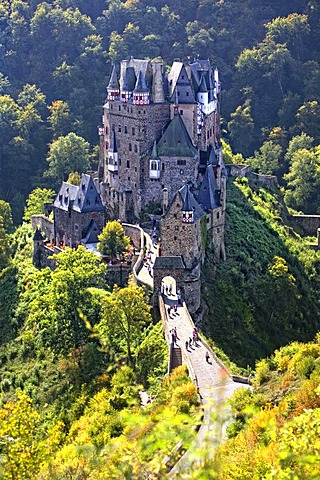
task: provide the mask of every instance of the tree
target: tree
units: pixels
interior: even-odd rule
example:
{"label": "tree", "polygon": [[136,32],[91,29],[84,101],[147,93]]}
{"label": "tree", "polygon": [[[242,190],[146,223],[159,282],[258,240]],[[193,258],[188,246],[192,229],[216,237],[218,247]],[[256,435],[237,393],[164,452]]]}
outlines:
{"label": "tree", "polygon": [[70,111],[68,103],[61,100],[56,100],[48,107],[50,112],[50,116],[48,117],[48,121],[51,127],[53,134],[53,138],[56,139],[61,136],[65,135],[69,132],[70,128]]}
{"label": "tree", "polygon": [[279,166],[279,161],[282,151],[281,146],[274,143],[270,140],[264,142],[259,151],[255,151],[255,156],[249,159],[248,160],[253,167],[257,169],[259,173],[272,175],[276,171]]}
{"label": "tree", "polygon": [[23,297],[24,313],[29,331],[33,333],[36,345],[44,345],[51,348],[56,353],[67,354],[71,348],[77,348],[87,343],[91,333],[87,328],[85,320],[94,325],[96,321],[95,310],[91,318],[92,309],[89,301],[92,297],[88,287],[105,287],[105,281],[103,277],[105,266],[99,262],[99,257],[85,249],[85,247],[80,246],[75,250],[68,248],[64,252],[54,256],[56,267],[52,272],[49,268],[34,272],[28,279]]}
{"label": "tree", "polygon": [[311,150],[304,149],[296,150],[291,157],[291,163],[289,173],[283,177],[287,180],[287,188],[285,194],[285,200],[288,205],[289,206],[295,209],[301,210],[306,214],[313,214],[320,213],[319,203],[320,193],[320,146],[317,146],[315,149]]}
{"label": "tree", "polygon": [[23,218],[25,221],[29,221],[32,215],[45,214],[44,207],[45,203],[51,203],[55,194],[54,190],[43,188],[37,188],[31,192],[27,200]]}
{"label": "tree", "polygon": [[2,466],[2,478],[7,479],[34,479],[40,468],[41,464],[45,458],[46,443],[38,437],[41,435],[40,416],[33,408],[31,399],[22,392],[18,392],[16,404],[8,401],[0,411],[0,435],[3,455]]}
{"label": "tree", "polygon": [[298,150],[300,150],[304,149],[308,150],[312,149],[314,141],[314,139],[306,134],[307,133],[302,133],[302,134],[294,137],[290,140],[285,156],[285,160],[289,162],[290,163],[294,153]]}
{"label": "tree", "polygon": [[74,185],[79,186],[81,182],[81,177],[79,173],[77,172],[71,172],[69,175],[68,180],[67,178],[67,183],[73,184]]}
{"label": "tree", "polygon": [[317,145],[320,141],[319,117],[320,115],[320,106],[317,101],[313,100],[314,101],[309,101],[304,103],[298,110],[296,115],[297,121],[297,128],[301,131],[299,132],[304,132],[314,138]]}
{"label": "tree", "polygon": [[107,223],[101,233],[98,237],[99,241],[98,246],[99,251],[104,255],[110,256],[114,258],[119,254],[121,254],[126,251],[128,246],[130,242],[130,238],[126,236],[124,230],[122,226],[118,221],[114,220]]}
{"label": "tree", "polygon": [[117,349],[123,350],[126,354],[128,364],[133,366],[133,353],[140,343],[143,329],[145,325],[151,322],[150,308],[146,300],[144,290],[140,287],[134,284],[130,284],[129,286],[121,289],[115,286],[111,295],[105,296],[103,303],[102,320],[97,326],[97,330],[103,342],[106,344],[110,343]]}
{"label": "tree", "polygon": [[0,200],[0,216],[2,217],[3,221],[3,225],[7,233],[12,233],[13,225],[11,207],[9,203],[2,200]]}
{"label": "tree", "polygon": [[84,172],[90,167],[89,154],[89,143],[83,138],[72,132],[67,135],[60,137],[49,145],[49,152],[47,158],[49,168],[46,173],[47,177],[52,177],[57,184],[66,179],[69,174],[75,171]]}
{"label": "tree", "polygon": [[6,230],[2,216],[0,214],[0,271],[3,269],[9,264],[11,252],[11,247],[10,238]]}
{"label": "tree", "polygon": [[254,125],[253,120],[251,116],[251,112],[250,101],[246,100],[244,104],[237,107],[235,111],[231,115],[231,119],[228,124],[228,128],[230,132],[230,136],[231,142],[233,149],[236,153],[241,153],[245,156],[251,153],[251,149],[250,148],[253,141]]}

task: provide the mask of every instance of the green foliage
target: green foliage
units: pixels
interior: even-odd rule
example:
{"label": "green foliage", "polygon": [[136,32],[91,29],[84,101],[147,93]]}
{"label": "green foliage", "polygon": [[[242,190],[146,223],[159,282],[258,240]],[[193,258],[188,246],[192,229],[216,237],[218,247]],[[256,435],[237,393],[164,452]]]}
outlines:
{"label": "green foliage", "polygon": [[24,211],[24,215],[23,219],[26,221],[30,220],[32,215],[36,215],[40,214],[44,215],[45,213],[44,207],[45,203],[51,203],[55,194],[54,190],[43,188],[37,188],[31,192],[27,200],[26,206]]}
{"label": "green foliage", "polygon": [[[240,366],[252,365],[256,359],[270,355],[275,349],[295,339],[308,340],[314,335],[318,328],[316,319],[320,308],[316,292],[319,287],[318,280],[318,253],[312,252],[307,244],[293,232],[285,228],[282,218],[286,213],[281,204],[281,198],[277,192],[270,192],[264,189],[252,190],[247,180],[239,178],[235,184],[228,184],[227,206],[226,261],[216,266],[214,281],[211,277],[211,266],[205,270],[204,294],[209,310],[206,320],[206,332],[227,355]],[[215,318],[214,322],[209,320]]]}
{"label": "green foliage", "polygon": [[150,308],[146,301],[144,289],[134,284],[129,284],[128,286],[121,289],[115,286],[111,295],[106,295],[102,300],[102,318],[97,327],[98,334],[105,345],[111,345],[116,352],[125,353],[129,365],[134,366],[133,354],[140,343],[144,327],[151,322]]}
{"label": "green foliage", "polygon": [[62,136],[53,141],[49,146],[49,152],[47,158],[49,168],[47,171],[47,175],[53,179],[56,183],[60,183],[61,181],[66,179],[69,174],[75,171],[85,172],[90,167],[89,158],[89,143],[83,138],[72,132],[64,136]]}
{"label": "green foliage", "polygon": [[130,237],[126,236],[123,228],[121,224],[118,221],[114,220],[113,221],[109,221],[103,229],[101,233],[98,237],[99,241],[98,246],[99,251],[104,255],[108,255],[114,258],[119,254],[123,254],[127,249],[130,242]]}

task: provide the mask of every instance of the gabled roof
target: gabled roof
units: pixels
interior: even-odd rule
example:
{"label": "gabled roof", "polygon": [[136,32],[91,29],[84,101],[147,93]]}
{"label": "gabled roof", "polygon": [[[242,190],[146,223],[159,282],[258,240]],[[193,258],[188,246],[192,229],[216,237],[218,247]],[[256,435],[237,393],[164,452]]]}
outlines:
{"label": "gabled roof", "polygon": [[56,198],[54,201],[53,206],[58,209],[68,211],[68,209],[73,207],[73,204],[77,194],[78,190],[79,187],[75,185],[67,183],[68,182],[63,182]]}
{"label": "gabled roof", "polygon": [[73,205],[73,209],[80,212],[104,211],[104,207],[102,203],[100,195],[98,192],[93,180],[90,175],[82,174],[81,182]]}
{"label": "gabled roof", "polygon": [[179,157],[193,157],[196,155],[197,151],[193,145],[190,137],[182,120],[180,115],[178,114],[173,117],[158,143],[158,156]]}
{"label": "gabled roof", "polygon": [[177,103],[177,97],[180,104],[189,103],[196,103],[194,92],[193,88],[188,75],[186,68],[182,62],[174,62],[168,76],[169,84],[170,85],[171,101]]}
{"label": "gabled roof", "polygon": [[[193,221],[195,222],[205,215],[205,212],[200,205],[190,190],[188,185],[183,185],[185,186],[181,187],[175,196],[172,202],[173,204],[176,198],[176,195],[179,195],[182,200],[182,202],[183,206],[181,210],[184,211],[193,211]],[[185,210],[185,206],[187,206],[189,210]]]}
{"label": "gabled roof", "polygon": [[101,231],[94,220],[92,219],[89,224],[87,232],[84,238],[80,240],[83,245],[95,243],[98,243],[98,236],[101,232]]}
{"label": "gabled roof", "polygon": [[91,212],[104,211],[104,207],[102,203],[100,195],[90,175],[82,174],[80,186],[78,186],[65,182],[63,182],[58,194],[53,204],[55,208],[66,211],[70,209],[80,212]]}
{"label": "gabled roof", "polygon": [[220,199],[220,194],[218,189],[213,167],[210,163],[207,167],[200,189],[197,199],[200,205],[206,210],[214,209],[221,206]]}

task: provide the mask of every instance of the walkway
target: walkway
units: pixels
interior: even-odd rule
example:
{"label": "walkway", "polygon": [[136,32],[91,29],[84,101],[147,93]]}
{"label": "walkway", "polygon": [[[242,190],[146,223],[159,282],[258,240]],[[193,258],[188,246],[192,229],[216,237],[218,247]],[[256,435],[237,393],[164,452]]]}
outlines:
{"label": "walkway", "polygon": [[[143,265],[141,269],[138,274],[138,280],[145,285],[147,285],[152,291],[153,289],[153,266],[155,259],[158,255],[158,246],[154,246],[152,245],[152,241],[150,235],[144,231],[144,235],[146,240],[146,256],[150,255],[151,259],[146,262],[143,262]],[[151,266],[151,271],[149,272],[147,267],[147,263]]]}
{"label": "walkway", "polygon": [[[213,453],[214,449],[221,441],[225,435],[228,416],[230,420],[230,411],[225,401],[230,398],[234,391],[241,387],[248,388],[248,385],[234,382],[227,373],[225,369],[212,358],[206,359],[207,348],[199,341],[186,349],[186,343],[192,335],[193,327],[190,322],[188,312],[184,306],[178,306],[176,314],[171,313],[170,317],[167,316],[168,329],[170,330],[176,327],[178,336],[177,345],[181,347],[183,353],[190,361],[193,371],[194,376],[193,381],[199,388],[204,408],[204,417],[203,422],[193,443],[190,448],[168,474],[168,478],[179,478],[188,479],[188,472],[192,471],[192,465],[198,464]],[[168,313],[168,306],[178,304],[177,294],[164,296],[164,301]]]}

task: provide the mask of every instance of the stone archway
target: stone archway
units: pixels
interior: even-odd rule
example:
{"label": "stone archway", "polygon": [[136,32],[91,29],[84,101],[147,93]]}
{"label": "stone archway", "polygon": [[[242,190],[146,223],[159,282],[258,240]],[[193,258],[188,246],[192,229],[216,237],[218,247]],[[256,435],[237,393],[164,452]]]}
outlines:
{"label": "stone archway", "polygon": [[181,256],[163,257],[162,256],[156,258],[153,269],[154,281],[154,292],[155,296],[161,293],[161,285],[163,285],[163,281],[166,277],[172,279],[172,290],[175,286],[175,294],[179,289],[182,294],[184,293],[184,276],[185,266],[183,260]]}
{"label": "stone archway", "polygon": [[173,297],[177,295],[178,287],[177,288],[177,283],[174,277],[170,275],[167,275],[162,278],[161,287],[161,291],[164,295],[168,296],[168,295]]}

